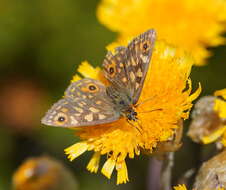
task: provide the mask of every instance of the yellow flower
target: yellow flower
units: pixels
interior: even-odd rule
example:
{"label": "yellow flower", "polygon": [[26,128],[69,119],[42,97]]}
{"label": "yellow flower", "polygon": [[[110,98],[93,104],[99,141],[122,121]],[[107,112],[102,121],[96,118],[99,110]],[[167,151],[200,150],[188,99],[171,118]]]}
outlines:
{"label": "yellow flower", "polygon": [[119,33],[119,42],[123,41],[144,31],[150,28],[156,29],[159,39],[166,39],[168,43],[171,43],[177,46],[182,47],[187,51],[192,53],[195,59],[195,64],[202,65],[205,63],[205,59],[212,54],[205,48],[216,46],[225,43],[225,39],[220,35],[226,31],[226,0],[122,0],[102,0],[97,10],[97,15],[101,23],[102,23],[112,30]]}
{"label": "yellow flower", "polygon": [[63,189],[61,188],[68,190],[77,190],[78,188],[77,182],[73,175],[72,176],[71,172],[66,169],[62,163],[56,160],[46,156],[42,156],[40,157],[36,157],[30,158],[24,161],[15,172],[13,176],[12,184],[14,190],[52,190]]}
{"label": "yellow flower", "polygon": [[202,138],[203,143],[206,144],[211,143],[218,140],[221,136],[221,142],[226,148],[226,89],[221,89],[223,90],[219,90],[214,93],[215,96],[221,96],[224,100],[218,99],[220,98],[215,98],[214,102],[214,106],[213,108],[214,110],[218,115],[222,122],[220,123],[218,129],[213,132],[209,135]]}
{"label": "yellow flower", "polygon": [[[108,124],[99,125],[95,126],[83,127],[76,131],[76,133],[81,139],[81,141],[64,150],[68,154],[68,158],[72,161],[86,151],[95,151],[93,156],[88,164],[87,169],[91,172],[97,172],[101,155],[107,155],[107,159],[102,168],[101,171],[107,178],[111,178],[112,173],[116,168],[117,174],[117,184],[125,183],[129,181],[126,163],[126,158],[134,158],[135,155],[139,155],[143,148],[151,154],[152,149],[156,147],[158,143],[166,141],[173,135],[175,130],[178,126],[177,122],[181,119],[187,119],[192,106],[192,102],[200,94],[201,88],[199,87],[197,91],[191,95],[191,81],[189,77],[190,72],[193,61],[184,51],[175,48],[168,45],[163,42],[157,42],[153,54],[150,68],[147,74],[142,92],[138,104],[148,99],[151,100],[139,105],[137,109],[139,121],[139,127],[137,122],[132,123],[134,126],[128,123],[126,119],[122,118],[115,122]],[[78,70],[84,77],[93,77],[105,83],[105,82],[99,68],[94,68],[86,62],[83,62],[80,66]],[[73,80],[74,81],[79,79],[76,75]],[[146,113],[140,113],[151,110],[156,110]],[[140,132],[138,131],[138,127],[142,128]]]}
{"label": "yellow flower", "polygon": [[[184,185],[180,185],[174,186],[174,190],[187,190],[186,186],[183,184]],[[218,188],[215,190],[224,190],[224,188]],[[197,189],[192,189],[195,190]]]}
{"label": "yellow flower", "polygon": [[[222,89],[224,90],[219,90],[214,93],[214,96],[207,96],[203,97],[196,103],[195,108],[193,114],[193,120],[189,128],[188,135],[189,136],[191,137],[193,141],[200,143],[201,142],[205,144],[208,144],[219,140],[220,139],[222,144],[226,147],[226,93],[226,89]],[[223,98],[218,98],[217,96],[221,96]]]}
{"label": "yellow flower", "polygon": [[174,187],[174,190],[187,190],[186,186],[183,184],[184,185],[179,185]]}

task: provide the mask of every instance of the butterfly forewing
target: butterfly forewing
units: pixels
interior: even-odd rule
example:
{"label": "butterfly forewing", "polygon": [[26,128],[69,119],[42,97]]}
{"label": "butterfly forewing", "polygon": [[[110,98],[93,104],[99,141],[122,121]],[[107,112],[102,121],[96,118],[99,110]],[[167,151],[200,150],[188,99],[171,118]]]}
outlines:
{"label": "butterfly forewing", "polygon": [[133,104],[136,104],[140,96],[146,76],[149,66],[151,59],[152,54],[155,40],[156,38],[156,34],[154,30],[148,30],[148,31],[142,34],[130,42],[127,48],[126,57],[127,55],[126,62],[126,70],[128,78],[130,91],[132,92],[131,97],[132,95]]}
{"label": "butterfly forewing", "polygon": [[89,79],[83,79],[79,81],[72,83],[65,92],[64,98],[55,103],[42,120],[42,123],[53,126],[70,127],[75,127],[96,125],[100,124],[107,123],[117,120],[119,118],[119,114],[113,108],[114,106],[111,101],[106,94],[106,90],[104,85],[97,80]]}
{"label": "butterfly forewing", "polygon": [[156,38],[156,34],[154,30],[149,30],[142,34],[131,41],[127,47],[120,47],[116,48],[115,54],[108,52],[104,60],[103,65],[105,76],[118,91],[123,91],[129,95],[132,100],[132,104],[134,104],[138,101],[149,66],[153,49],[154,43]]}
{"label": "butterfly forewing", "polygon": [[110,51],[107,53],[104,59],[103,64],[103,69],[105,77],[110,81],[112,85],[116,87],[117,89],[124,88],[122,89],[127,89],[127,73],[125,69],[126,55],[127,48],[122,46],[115,48],[115,52],[114,54]]}

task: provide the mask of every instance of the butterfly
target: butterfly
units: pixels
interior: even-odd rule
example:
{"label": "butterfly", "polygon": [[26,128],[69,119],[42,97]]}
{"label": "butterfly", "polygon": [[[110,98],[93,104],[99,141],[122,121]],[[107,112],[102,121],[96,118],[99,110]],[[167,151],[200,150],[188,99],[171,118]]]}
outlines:
{"label": "butterfly", "polygon": [[46,125],[71,128],[75,127],[90,126],[109,123],[119,120],[119,118],[124,117],[129,121],[138,121],[137,114],[134,108],[138,102],[143,86],[149,66],[151,58],[156,37],[156,33],[154,28],[143,33],[136,37],[129,43],[127,47],[123,46],[115,48],[114,53],[108,50],[103,62],[103,71],[105,78],[109,81],[109,85],[107,86],[95,79],[87,78],[71,83],[66,90],[63,98],[53,105],[43,118],[41,122]]}

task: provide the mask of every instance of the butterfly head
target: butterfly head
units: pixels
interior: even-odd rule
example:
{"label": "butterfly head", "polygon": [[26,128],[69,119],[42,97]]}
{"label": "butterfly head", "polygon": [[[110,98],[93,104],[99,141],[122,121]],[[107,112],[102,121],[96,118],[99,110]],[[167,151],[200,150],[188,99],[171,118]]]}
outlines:
{"label": "butterfly head", "polygon": [[138,120],[137,115],[137,113],[132,107],[130,108],[126,111],[126,116],[128,120],[133,121],[137,121]]}
{"label": "butterfly head", "polygon": [[67,113],[69,110],[70,109],[66,108],[67,102],[64,100],[60,100],[51,107],[42,119],[41,122],[46,125],[60,127],[64,127],[68,125],[69,121],[69,119]]}

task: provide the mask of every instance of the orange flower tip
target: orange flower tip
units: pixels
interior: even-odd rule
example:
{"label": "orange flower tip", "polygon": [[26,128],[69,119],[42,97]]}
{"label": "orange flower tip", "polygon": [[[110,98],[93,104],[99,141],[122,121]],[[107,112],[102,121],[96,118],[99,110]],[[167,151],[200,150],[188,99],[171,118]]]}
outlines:
{"label": "orange flower tip", "polygon": [[174,186],[174,190],[187,190],[186,186],[183,184],[181,185]]}
{"label": "orange flower tip", "polygon": [[100,159],[101,156],[99,152],[95,152],[88,164],[87,166],[87,170],[91,172],[92,173],[97,173],[99,167],[99,163]]}
{"label": "orange flower tip", "polygon": [[129,181],[128,177],[128,173],[127,168],[125,161],[121,162],[123,163],[118,163],[116,164],[117,176],[117,185],[121,184],[125,183],[124,184],[128,182]]}
{"label": "orange flower tip", "polygon": [[86,151],[87,151],[88,147],[88,144],[85,142],[79,142],[81,143],[77,143],[65,149],[65,154],[69,155],[68,156],[68,158],[71,162],[72,161],[76,158],[78,157]]}
{"label": "orange flower tip", "polygon": [[108,158],[108,159],[104,164],[102,168],[101,173],[109,179],[111,178],[111,176],[116,164],[116,161],[114,159],[110,158]]}

